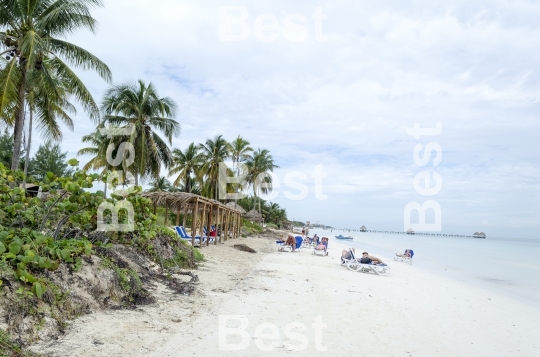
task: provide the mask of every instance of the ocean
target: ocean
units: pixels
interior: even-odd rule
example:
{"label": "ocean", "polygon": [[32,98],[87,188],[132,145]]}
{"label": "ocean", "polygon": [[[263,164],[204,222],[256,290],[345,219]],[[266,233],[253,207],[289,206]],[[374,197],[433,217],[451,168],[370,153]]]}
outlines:
{"label": "ocean", "polygon": [[[329,230],[311,229],[310,236],[316,234],[330,238],[329,248],[331,248],[336,235],[353,236],[353,241],[339,241],[353,247],[357,252],[366,251],[385,260],[392,259],[386,263],[392,265],[395,252],[403,253],[406,248],[414,251],[413,265],[463,282],[507,295],[534,306],[540,309],[540,239],[498,238],[477,239],[473,238],[445,237],[359,232],[335,230],[331,233]],[[341,253],[332,251],[332,255]]]}

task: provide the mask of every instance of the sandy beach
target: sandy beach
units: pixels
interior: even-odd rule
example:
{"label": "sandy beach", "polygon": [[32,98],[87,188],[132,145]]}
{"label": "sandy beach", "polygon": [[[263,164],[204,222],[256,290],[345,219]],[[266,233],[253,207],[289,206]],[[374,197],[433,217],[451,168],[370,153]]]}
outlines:
{"label": "sandy beach", "polygon": [[[533,356],[540,354],[537,329],[540,322],[540,311],[504,296],[437,275],[405,263],[394,262],[390,256],[381,256],[391,267],[390,275],[382,276],[353,272],[340,265],[340,255],[344,245],[332,242],[328,256],[315,256],[307,249],[293,253],[277,253],[273,240],[255,237],[227,241],[224,245],[204,248],[206,262],[196,271],[200,280],[196,293],[190,296],[177,296],[158,284],[153,288],[158,297],[158,303],[133,310],[106,311],[84,316],[73,322],[67,334],[57,341],[51,341],[32,347],[35,351],[56,356],[161,356],[222,356],[315,355],[342,356],[350,353],[373,356]],[[243,331],[250,336],[248,348],[235,351],[222,350],[243,339],[237,334],[225,335],[224,328],[239,326],[239,320],[231,318],[221,332],[226,338],[220,347],[220,315],[244,316],[248,324]],[[257,326],[264,323],[274,324],[276,339],[254,338]],[[258,251],[256,255],[236,250],[231,245],[244,243]],[[268,325],[259,332],[266,334],[273,333]],[[317,320],[319,326],[311,327]]]}

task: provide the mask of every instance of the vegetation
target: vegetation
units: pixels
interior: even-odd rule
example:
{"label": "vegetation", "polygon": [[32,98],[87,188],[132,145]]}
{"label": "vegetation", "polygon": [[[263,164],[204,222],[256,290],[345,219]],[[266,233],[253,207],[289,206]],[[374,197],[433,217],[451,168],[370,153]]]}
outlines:
{"label": "vegetation", "polygon": [[88,90],[70,67],[95,70],[105,80],[111,80],[111,74],[107,66],[96,57],[82,48],[64,40],[66,36],[82,28],[95,32],[97,23],[90,13],[90,8],[102,5],[100,0],[72,0],[54,1],[44,0],[24,1],[0,0],[0,41],[3,48],[0,58],[0,120],[13,127],[14,144],[11,168],[18,170],[21,156],[23,132],[26,113],[34,113],[42,129],[53,138],[61,139],[58,123],[59,119],[69,127],[74,126],[69,114],[74,112],[74,105],[68,100],[74,98],[93,119],[97,119],[99,114],[98,107]]}
{"label": "vegetation", "polygon": [[53,143],[50,139],[43,144],[40,145],[34,156],[29,163],[28,174],[36,179],[36,180],[41,181],[48,172],[52,172],[56,177],[65,177],[73,175],[73,170],[69,168],[66,158],[67,156],[67,152],[62,153],[59,143]]}
{"label": "vegetation", "polygon": [[[268,224],[278,227],[287,221],[286,211],[276,204],[266,202],[260,197],[272,191],[270,173],[278,167],[268,149],[252,149],[251,143],[239,135],[229,143],[221,134],[200,144],[194,142],[182,149],[172,147],[172,138],[180,134],[180,124],[175,120],[177,104],[169,97],[161,97],[153,84],[142,80],[132,83],[112,85],[104,94],[101,105],[97,104],[73,69],[92,70],[109,83],[112,79],[109,67],[84,49],[63,39],[81,28],[95,32],[97,24],[89,10],[102,5],[100,0],[0,0],[0,127],[10,129],[0,136],[0,292],[16,289],[12,305],[19,313],[21,326],[25,316],[35,316],[38,322],[44,320],[37,306],[45,302],[59,311],[67,311],[66,315],[54,317],[60,326],[66,326],[65,316],[75,316],[79,311],[69,305],[69,294],[53,281],[49,272],[63,268],[72,273],[82,269],[84,261],[96,255],[100,257],[102,267],[113,271],[124,294],[123,303],[130,304],[147,299],[139,274],[116,256],[110,248],[120,246],[133,248],[166,270],[178,267],[193,268],[204,256],[163,226],[165,212],[160,209],[154,215],[149,201],[141,196],[140,182],[150,182],[149,191],[188,192],[219,200],[220,176],[223,162],[232,161],[232,168],[226,167],[225,174],[231,177],[246,176],[245,184],[228,185],[227,192],[252,194],[238,202],[247,210],[257,208]],[[84,145],[77,155],[91,155],[91,159],[80,170],[76,159],[68,161],[58,142],[62,139],[61,123],[73,131],[76,106],[81,107],[96,125],[95,130],[82,137]],[[0,355],[25,356],[0,330]],[[34,128],[45,141],[31,158],[30,151]],[[120,204],[133,209],[133,221],[126,208],[118,210],[116,219],[111,209],[103,210],[104,204],[111,208]],[[244,221],[244,229],[254,234],[263,231],[259,225]],[[40,186],[40,197],[34,197],[26,189],[26,182]],[[120,229],[120,224],[133,224],[133,229]],[[122,185],[125,190],[106,192]],[[167,169],[168,177],[160,176]]]}

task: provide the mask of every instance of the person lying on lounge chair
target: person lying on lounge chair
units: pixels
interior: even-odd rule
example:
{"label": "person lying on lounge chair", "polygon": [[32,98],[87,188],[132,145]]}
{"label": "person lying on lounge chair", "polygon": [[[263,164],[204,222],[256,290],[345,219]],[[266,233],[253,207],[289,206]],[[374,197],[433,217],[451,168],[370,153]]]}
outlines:
{"label": "person lying on lounge chair", "polygon": [[324,237],[320,240],[322,241],[316,245],[315,250],[320,250],[324,251],[327,256],[328,254],[327,250],[328,246],[328,238]]}
{"label": "person lying on lounge chair", "polygon": [[412,254],[410,249],[406,249],[404,253],[402,254],[400,254],[396,253],[396,256],[401,257],[411,257],[412,255]]}
{"label": "person lying on lounge chair", "polygon": [[362,254],[362,258],[358,259],[361,264],[371,264],[375,265],[380,264],[384,264],[384,262],[380,259],[376,257],[372,256],[370,256],[367,252],[363,252]]}

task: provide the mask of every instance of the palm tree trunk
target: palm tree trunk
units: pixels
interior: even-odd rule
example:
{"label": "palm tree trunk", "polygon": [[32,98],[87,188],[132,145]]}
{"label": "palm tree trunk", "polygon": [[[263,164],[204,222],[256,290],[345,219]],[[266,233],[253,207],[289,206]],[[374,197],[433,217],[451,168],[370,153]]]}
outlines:
{"label": "palm tree trunk", "polygon": [[14,147],[11,168],[14,171],[18,169],[20,161],[20,155],[22,143],[22,137],[24,125],[25,108],[26,80],[26,71],[23,64],[21,64],[22,77],[18,95],[18,110],[16,114],[16,118],[14,128]]}
{"label": "palm tree trunk", "polygon": [[29,161],[29,157],[31,145],[32,136],[33,116],[32,108],[30,106],[29,111],[29,126],[28,141],[26,149],[24,168],[23,189],[26,190],[26,186],[28,169]]}

